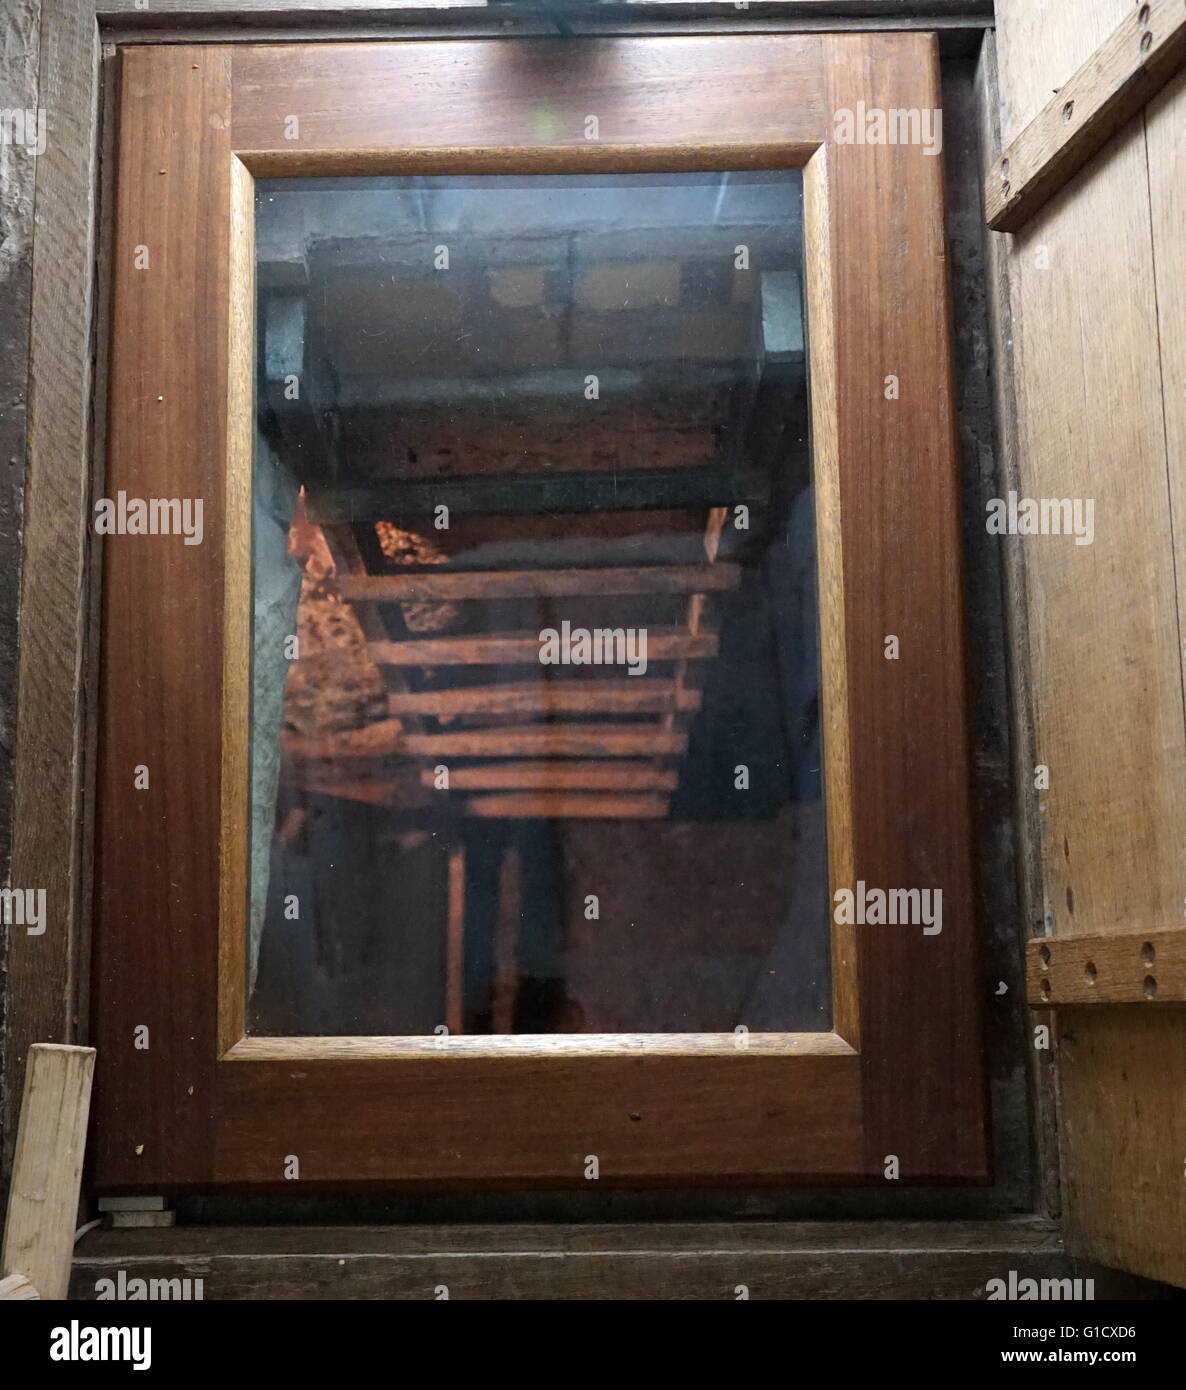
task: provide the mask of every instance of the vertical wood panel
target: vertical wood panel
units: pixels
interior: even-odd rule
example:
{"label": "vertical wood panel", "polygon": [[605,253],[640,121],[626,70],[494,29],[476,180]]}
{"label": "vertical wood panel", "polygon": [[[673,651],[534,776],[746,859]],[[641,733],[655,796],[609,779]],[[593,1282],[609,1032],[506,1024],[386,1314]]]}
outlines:
{"label": "vertical wood panel", "polygon": [[[216,1046],[214,982],[218,947],[219,843],[210,829],[218,824],[223,621],[220,575],[224,533],[223,460],[226,447],[231,162],[229,60],[225,49],[195,48],[127,49],[123,59],[117,219],[112,251],[114,282],[107,496],[202,498],[205,539],[189,547],[177,536],[116,535],[104,538],[104,627],[100,665],[99,818],[96,847],[96,895],[104,913],[95,953],[96,1112],[107,1182],[132,1185],[146,1168],[198,1181],[207,1173],[211,1075]],[[137,766],[148,768],[149,788],[130,792]],[[133,1048],[134,1029],[148,1026],[148,1049]]]}
{"label": "vertical wood panel", "polygon": [[[905,1179],[918,1174],[984,1174],[986,1119],[979,992],[951,985],[979,977],[972,888],[970,774],[963,637],[963,596],[941,158],[915,143],[873,145],[829,144],[829,191],[837,210],[833,223],[841,473],[853,811],[853,873],[871,887],[942,890],[942,932],[925,936],[921,925],[860,925],[861,1043],[866,1162],[873,1173],[895,1154]],[[887,108],[932,111],[942,106],[933,36],[844,37],[829,39],[830,111]],[[887,636],[900,640],[899,659],[886,659]],[[899,398],[886,399],[886,378],[898,378]],[[906,1021],[927,1014],[925,1032]]]}
{"label": "vertical wood panel", "polygon": [[[1181,920],[1186,839],[1186,747],[1172,525],[1168,488],[1144,134],[1139,122],[1127,128],[1010,243],[1019,381],[1020,484],[1030,497],[1095,499],[1095,540],[1079,547],[1065,537],[1039,536],[1007,541],[1025,548],[1038,759],[1050,769],[1050,789],[1042,798],[1048,925],[1061,933],[1162,926]],[[1115,23],[1108,7],[1077,3],[1046,14],[1039,42],[1026,42],[1029,11],[1009,0],[1004,8],[1002,81],[1016,120],[1087,56],[1092,26]]]}
{"label": "vertical wood panel", "polygon": [[24,1275],[43,1299],[61,1300],[67,1298],[95,1058],[94,1049],[40,1043],[30,1049],[24,1085],[19,1130],[0,1261],[0,1275]]}
{"label": "vertical wood panel", "polygon": [[79,927],[81,834],[79,816],[83,739],[83,657],[91,391],[91,326],[95,164],[99,47],[93,12],[68,0],[43,0],[40,86],[34,104],[45,109],[50,123],[45,152],[36,158],[36,235],[33,257],[26,482],[11,876],[13,887],[46,889],[47,925],[44,934],[9,933],[5,1070],[10,1142],[27,1050],[35,1042],[70,1041],[74,1036],[76,974],[85,946]]}
{"label": "vertical wood panel", "polygon": [[[1087,547],[1043,535],[1006,542],[1023,549],[1031,688],[1038,758],[1050,768],[1050,790],[1040,794],[1042,871],[1046,882],[1046,930],[1066,934],[1154,931],[1181,922],[1186,851],[1186,766],[1177,554],[1186,524],[1182,511],[1182,223],[1180,82],[1150,107],[1148,142],[1142,120],[1131,122],[1019,236],[1002,240],[1011,283],[1018,392],[1019,485],[1028,496],[1095,498],[1095,540]],[[1057,1015],[1063,1168],[1068,1239],[1073,1252],[1155,1278],[1186,1281],[1181,1235],[1184,1213],[1182,1104],[1186,1065],[1181,1014],[1105,1004]],[[998,0],[1005,139],[1017,132],[1132,8],[1125,0],[1073,0],[1038,11],[1028,0]]]}

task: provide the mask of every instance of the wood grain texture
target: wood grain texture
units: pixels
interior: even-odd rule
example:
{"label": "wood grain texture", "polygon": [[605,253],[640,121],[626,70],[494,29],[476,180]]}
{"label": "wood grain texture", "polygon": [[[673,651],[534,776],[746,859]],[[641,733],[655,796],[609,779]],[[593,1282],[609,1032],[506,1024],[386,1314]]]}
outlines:
{"label": "wood grain texture", "polygon": [[[463,1054],[396,1060],[226,1063],[220,1069],[220,1103],[236,1123],[218,1126],[212,1181],[282,1186],[286,1154],[299,1155],[302,1184],[345,1181],[512,1187],[583,1186],[587,1155],[598,1156],[600,1187],[669,1185],[673,1180],[706,1183],[856,1180],[861,1172],[856,1056],[770,1055],[735,1048],[729,1056],[671,1055],[648,1046],[636,1055],[568,1055],[537,1048],[519,1056],[467,1057]],[[326,1124],[329,1097],[339,1123]]]}
{"label": "wood grain texture", "polygon": [[1182,1103],[1186,1063],[1186,1031],[1182,1010],[1115,1006],[1056,1014],[1064,1141],[1065,1219],[1068,1248],[1077,1255],[1150,1278],[1186,1287],[1186,1183],[1183,1179],[1183,1161],[1186,1156],[1186,1107]]}
{"label": "wood grain texture", "polygon": [[13,886],[46,890],[48,922],[44,935],[8,934],[5,1060],[5,1149],[11,1145],[25,1059],[32,1043],[72,1041],[74,1035],[76,974],[85,947],[82,859],[84,837],[79,815],[86,736],[83,683],[92,375],[91,347],[95,224],[96,122],[99,50],[93,15],[68,0],[42,0],[38,105],[52,112],[53,131],[36,163],[38,233],[33,248],[22,576],[10,880]]}
{"label": "wood grain texture", "polygon": [[[833,886],[856,882],[852,851],[853,792],[849,726],[851,715],[845,633],[844,538],[841,510],[841,469],[835,288],[833,280],[833,221],[836,215],[828,186],[828,154],[825,146],[812,157],[804,171],[804,276],[810,340],[810,390],[812,437],[812,476],[815,498],[818,575],[822,748],[829,882]],[[833,921],[830,937],[834,1027],[856,1047],[860,1044],[858,948],[854,926]]]}
{"label": "wood grain texture", "polygon": [[[992,17],[992,0],[777,0],[766,7],[773,14],[810,18],[886,16],[905,19]],[[360,15],[375,17],[393,16],[405,12],[468,10],[482,12],[489,8],[482,0],[251,0],[251,13],[292,13],[349,19]],[[720,15],[731,18],[736,15],[735,0],[622,0],[617,8],[627,14],[631,9],[660,11],[677,6],[682,14]],[[226,15],[237,19],[244,10],[243,0],[154,0],[153,11],[170,17]],[[106,18],[127,15],[143,18],[143,8],[133,0],[96,0],[95,11]]]}
{"label": "wood grain texture", "polygon": [[[152,1175],[206,1173],[218,1024],[219,833],[224,623],[223,594],[230,317],[231,181],[229,64],[222,49],[130,49],[123,54],[118,207],[113,247],[114,285],[107,484],[109,494],[203,498],[205,539],[191,548],[172,536],[108,536],[104,545],[96,890],[97,924],[93,976],[95,1002],[97,1171],[142,1191]],[[134,1049],[134,1028],[148,1026],[149,1048]],[[149,789],[132,788],[136,767],[148,768]],[[136,247],[148,247],[149,268],[135,269]]]}
{"label": "wood grain texture", "polygon": [[[584,41],[576,58],[570,44],[543,41],[520,45],[474,42],[241,48],[234,51],[235,108],[233,144],[256,174],[355,172],[420,169],[489,171],[773,167],[801,164],[820,140],[827,117],[822,105],[820,39],[771,36],[756,44],[748,38],[670,38],[661,42]],[[285,119],[298,116],[300,139],[285,140]],[[598,138],[587,139],[584,122],[590,113],[599,117]]]}
{"label": "wood grain texture", "polygon": [[[1180,615],[1186,598],[1186,557],[1182,553],[1183,537],[1186,533],[1186,252],[1181,231],[1186,224],[1186,142],[1182,139],[1186,123],[1186,73],[1181,74],[1148,107],[1145,117],[1151,244],[1156,296],[1161,395],[1169,485],[1169,504],[1173,520],[1175,583]],[[1182,921],[1186,905],[1186,890],[1179,881],[1180,900],[1171,920]],[[1178,652],[1186,687],[1186,647],[1179,645]]]}
{"label": "wood grain texture", "polygon": [[67,1298],[95,1058],[94,1049],[65,1045],[35,1044],[29,1053],[0,1263],[0,1275],[24,1275],[42,1299],[61,1300]]}
{"label": "wood grain texture", "polygon": [[[1028,223],[1002,256],[1011,285],[1020,448],[1019,490],[1031,496],[1095,498],[1096,540],[1069,553],[1042,537],[1008,542],[1024,550],[1024,596],[1037,761],[1050,768],[1050,788],[1039,793],[1047,937],[1027,949],[1085,965],[1097,949],[1124,957],[1151,941],[1139,932],[1182,921],[1184,731],[1176,537],[1180,536],[1178,468],[1173,448],[1177,388],[1158,338],[1175,307],[1174,259],[1152,209],[1171,205],[1176,162],[1163,144],[1156,157],[1140,120],[1125,128]],[[1056,1014],[1065,1213],[1071,1250],[1150,1276],[1182,1281],[1181,1094],[1186,1071],[1179,1009],[1154,1009],[1142,993],[1140,1004],[1079,1008]],[[1017,133],[1133,9],[1125,3],[1070,3],[1039,16],[1019,0],[1003,0],[999,7],[1003,120],[1006,135]],[[1064,989],[1089,987],[1081,975]]]}
{"label": "wood grain texture", "polygon": [[1071,1005],[1186,1003],[1186,927],[1147,933],[1129,931],[1115,934],[1038,938],[1027,943],[1026,959],[1027,997],[1034,1007],[1063,1007]]}
{"label": "wood grain texture", "polygon": [[1180,68],[1186,56],[1186,7],[1181,0],[1150,0],[1136,8],[1131,7],[1112,33],[1030,121],[1001,154],[986,179],[985,200],[988,224],[997,231],[1016,232],[1156,94]]}
{"label": "wood grain texture", "polygon": [[[1014,238],[1007,254],[1012,283],[1022,496],[1094,500],[1095,540],[1081,547],[1055,536],[1007,537],[1006,544],[1024,549],[1037,762],[1049,768],[1049,789],[1040,793],[1049,931],[1095,933],[1181,920],[1183,896],[1181,866],[1186,855],[1186,751],[1173,523],[1169,503],[1156,290],[1150,255],[1149,198],[1144,133],[1139,124],[1128,129]],[[1098,7],[1077,5],[1047,15],[1043,40],[1009,33],[1012,0],[1004,10],[1002,85],[1018,115],[1075,64],[1099,17]]]}
{"label": "wood grain texture", "polygon": [[172,1231],[93,1231],[80,1242],[71,1293],[75,1299],[94,1299],[96,1281],[125,1271],[128,1278],[201,1277],[205,1299],[434,1299],[442,1282],[453,1299],[736,1299],[743,1284],[752,1299],[977,1299],[989,1281],[1014,1268],[1020,1277],[1070,1277],[1074,1271],[1053,1223],[1020,1218],[1001,1221],[875,1221],[783,1222],[607,1224],[359,1227],[179,1228]]}
{"label": "wood grain texture", "polygon": [[[840,488],[852,816],[852,874],[869,885],[941,889],[944,918],[941,934],[925,936],[920,927],[858,926],[860,1031],[866,1163],[872,1172],[895,1154],[903,1172],[986,1177],[986,1127],[977,936],[972,894],[970,772],[963,647],[962,578],[941,161],[910,145],[828,145]],[[835,38],[828,39],[829,105],[835,110],[866,105],[926,110],[940,105],[934,43],[925,37]],[[886,376],[898,377],[901,399],[886,400]],[[899,638],[900,658],[886,660],[886,636]]]}
{"label": "wood grain texture", "polygon": [[[21,536],[25,479],[36,155],[13,147],[0,162],[0,457],[8,464],[0,472],[0,552],[7,562],[0,568],[0,883],[8,884],[12,836],[12,805],[18,685],[18,630],[21,583]],[[38,111],[39,0],[13,0],[0,19],[0,87],[8,111]],[[12,1148],[14,1127],[9,1124],[3,1033],[6,1000],[0,993],[0,1187],[4,1183]],[[14,1107],[20,1094],[19,1081],[10,1091]],[[20,1009],[19,996],[12,1001]]]}
{"label": "wood grain texture", "polygon": [[249,899],[249,857],[245,849],[250,831],[250,726],[240,713],[250,706],[252,658],[252,475],[254,442],[255,292],[254,182],[242,162],[231,160],[229,206],[225,499],[225,558],[222,711],[223,732],[221,774],[218,1019],[220,1052],[233,1045],[245,1031],[247,980],[247,942],[241,919]]}

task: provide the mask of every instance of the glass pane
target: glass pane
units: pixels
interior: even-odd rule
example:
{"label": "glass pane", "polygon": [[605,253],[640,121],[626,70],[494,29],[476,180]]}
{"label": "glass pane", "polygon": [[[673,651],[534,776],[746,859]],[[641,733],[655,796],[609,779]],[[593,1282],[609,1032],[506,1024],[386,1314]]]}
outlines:
{"label": "glass pane", "polygon": [[826,857],[821,776],[815,530],[807,429],[800,175],[780,173],[268,180],[257,183],[258,412],[254,486],[254,639],[249,1029],[258,1034],[558,1033],[796,1031],[830,1027]]}

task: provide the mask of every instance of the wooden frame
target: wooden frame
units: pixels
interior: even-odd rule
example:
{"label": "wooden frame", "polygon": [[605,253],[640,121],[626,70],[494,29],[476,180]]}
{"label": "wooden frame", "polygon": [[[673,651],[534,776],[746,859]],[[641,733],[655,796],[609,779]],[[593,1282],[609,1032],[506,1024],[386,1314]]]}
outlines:
{"label": "wooden frame", "polygon": [[[88,497],[103,479],[102,400],[92,421],[95,323],[105,318],[106,282],[96,268],[96,252],[105,253],[99,214],[101,152],[109,160],[114,57],[111,42],[189,43],[198,34],[229,43],[300,34],[317,40],[385,33],[441,37],[477,32],[504,38],[555,32],[555,22],[526,12],[491,16],[483,0],[371,0],[360,6],[327,5],[326,0],[162,0],[146,12],[138,0],[44,0],[17,22],[31,56],[15,73],[10,94],[17,105],[52,106],[53,139],[35,163],[38,233],[34,240],[31,196],[12,212],[13,245],[26,247],[32,274],[0,284],[6,315],[15,326],[3,373],[18,401],[30,382],[27,412],[16,411],[5,434],[14,457],[26,450],[17,717],[13,779],[12,883],[46,886],[55,928],[36,940],[15,935],[8,941],[1,1119],[6,1137],[0,1167],[9,1165],[27,1048],[39,1040],[69,1041],[87,1037],[93,754],[91,596],[99,568],[88,544]],[[993,19],[992,0],[773,0],[752,18],[728,0],[687,0],[671,11],[643,0],[622,0],[567,19],[573,34],[623,35],[650,32],[934,31],[945,54],[973,54]]]}
{"label": "wooden frame", "polygon": [[[938,106],[932,38],[642,39],[589,52],[574,71],[563,45],[533,46],[529,84],[512,45],[418,45],[139,49],[125,53],[107,491],[207,498],[208,541],[184,555],[155,538],[109,538],[105,558],[96,979],[100,1057],[95,1181],[103,1191],[280,1181],[287,1153],[299,1153],[304,1182],[580,1184],[586,1152],[601,1155],[603,1183],[880,1179],[892,1154],[907,1181],[984,1178],[984,1092],[980,1069],[952,411],[939,165],[916,147],[832,145],[829,112],[871,99],[907,109]],[[242,909],[245,896],[251,342],[251,180],[264,172],[782,167],[805,167],[815,453],[819,517],[832,884],[933,885],[937,862],[948,907],[941,936],[836,928],[834,1034],[730,1036],[383,1039],[267,1039],[243,1037]],[[624,72],[625,92],[695,95],[696,118],[660,100],[610,144],[533,141],[525,115],[542,98],[563,113],[613,101]],[[280,137],[276,102],[327,114],[299,152]],[[449,71],[450,101],[417,110],[417,88]],[[161,249],[157,278],[132,271],[129,255],[138,244]],[[881,355],[843,328],[866,320],[873,303]],[[161,769],[152,797],[131,793],[131,768]],[[902,401],[886,402],[883,377],[916,383]],[[909,660],[884,660],[886,633],[898,634]],[[221,949],[216,951],[208,905],[221,894]],[[143,1023],[157,1042],[133,1053],[132,1030]],[[344,82],[353,104],[334,110],[333,89]],[[906,284],[895,273],[904,252],[917,274]],[[221,790],[207,773],[221,747]],[[357,1149],[341,1142],[363,1120]]]}

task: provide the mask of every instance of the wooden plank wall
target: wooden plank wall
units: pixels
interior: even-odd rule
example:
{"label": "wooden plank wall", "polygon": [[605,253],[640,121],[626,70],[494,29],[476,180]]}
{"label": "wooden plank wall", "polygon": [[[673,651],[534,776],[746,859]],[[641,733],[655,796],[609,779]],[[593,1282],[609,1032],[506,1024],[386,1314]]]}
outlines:
{"label": "wooden plank wall", "polygon": [[[1012,313],[1019,492],[1037,498],[1094,498],[1095,541],[1078,547],[1065,537],[1038,536],[1008,541],[1023,553],[1015,566],[1025,630],[1014,633],[1015,658],[1028,673],[1033,715],[1032,763],[1049,767],[1049,789],[1030,791],[1047,930],[1055,934],[1144,933],[1181,924],[1186,896],[1186,762],[1180,584],[1186,581],[1186,491],[1186,242],[1186,81],[1183,75],[1130,124],[1015,236],[1001,239]],[[1067,1244],[1078,1254],[1156,1278],[1186,1285],[1186,1104],[1186,1014],[1179,1006],[1091,1006],[1057,1017]],[[1002,143],[1012,139],[1130,11],[1134,0],[997,0]]]}

